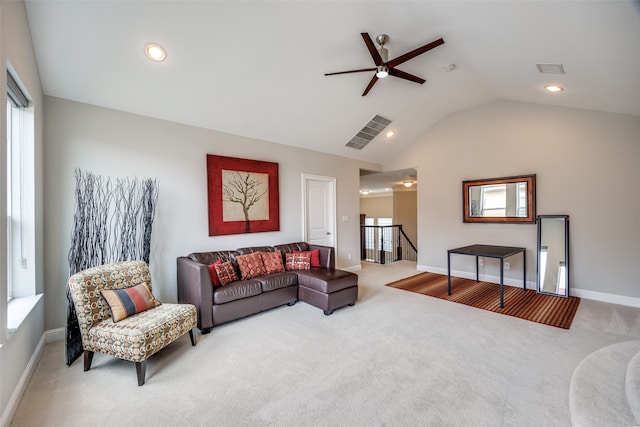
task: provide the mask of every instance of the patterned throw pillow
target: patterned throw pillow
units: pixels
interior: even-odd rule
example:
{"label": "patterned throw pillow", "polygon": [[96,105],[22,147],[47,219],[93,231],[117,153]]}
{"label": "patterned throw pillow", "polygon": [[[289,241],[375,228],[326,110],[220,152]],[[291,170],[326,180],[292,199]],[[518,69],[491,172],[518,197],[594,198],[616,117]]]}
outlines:
{"label": "patterned throw pillow", "polygon": [[235,257],[237,261],[240,269],[242,280],[247,280],[254,277],[261,276],[265,274],[265,269],[262,258],[259,252],[255,252],[250,254],[244,255],[239,255]]}
{"label": "patterned throw pillow", "polygon": [[316,249],[312,251],[297,252],[299,251],[294,250],[294,253],[301,253],[310,255],[310,261],[311,267],[321,267],[319,251],[319,249]]}
{"label": "patterned throw pillow", "polygon": [[155,299],[146,283],[141,283],[127,288],[108,290],[102,290],[101,295],[108,305],[111,316],[114,323],[134,314],[142,312],[162,304]]}
{"label": "patterned throw pillow", "polygon": [[216,260],[214,264],[209,264],[208,267],[210,273],[212,284],[214,288],[221,285],[220,281],[214,268],[216,264],[220,264],[223,262],[220,260]]}
{"label": "patterned throw pillow", "polygon": [[286,270],[306,270],[310,269],[310,255],[299,252],[297,253],[286,253],[286,264],[285,266]]}
{"label": "patterned throw pillow", "polygon": [[219,279],[221,285],[226,285],[234,281],[238,280],[236,272],[231,262],[227,261],[219,264],[214,264],[214,268]]}
{"label": "patterned throw pillow", "polygon": [[273,252],[259,252],[262,258],[266,273],[267,274],[281,272],[285,271],[283,263],[281,251],[279,250]]}

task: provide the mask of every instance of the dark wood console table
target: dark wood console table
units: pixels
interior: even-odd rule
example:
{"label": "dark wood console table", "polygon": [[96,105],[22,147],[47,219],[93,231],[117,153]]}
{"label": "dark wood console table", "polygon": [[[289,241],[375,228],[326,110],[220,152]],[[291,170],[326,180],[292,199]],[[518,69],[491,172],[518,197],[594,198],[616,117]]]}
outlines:
{"label": "dark wood console table", "polygon": [[526,292],[526,248],[518,247],[512,247],[489,245],[476,244],[448,250],[447,260],[448,276],[448,295],[451,295],[451,271],[450,262],[451,254],[456,254],[471,255],[476,257],[476,281],[479,281],[478,257],[496,258],[500,260],[500,308],[504,307],[503,291],[504,273],[504,259],[522,252],[523,254],[523,287]]}

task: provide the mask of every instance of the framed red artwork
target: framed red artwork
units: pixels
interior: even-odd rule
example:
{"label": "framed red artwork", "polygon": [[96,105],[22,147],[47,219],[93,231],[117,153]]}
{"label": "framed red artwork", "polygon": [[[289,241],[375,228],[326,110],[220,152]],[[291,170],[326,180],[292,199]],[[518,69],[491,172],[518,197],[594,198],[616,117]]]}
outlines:
{"label": "framed red artwork", "polygon": [[279,198],[278,163],[213,155],[207,154],[208,205],[209,236],[275,231],[279,231]]}

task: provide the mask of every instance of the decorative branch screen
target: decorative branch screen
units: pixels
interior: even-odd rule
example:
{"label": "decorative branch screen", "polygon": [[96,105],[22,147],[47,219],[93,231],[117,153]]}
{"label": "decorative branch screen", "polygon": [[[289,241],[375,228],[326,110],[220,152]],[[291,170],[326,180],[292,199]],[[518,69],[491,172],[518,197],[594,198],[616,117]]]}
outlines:
{"label": "decorative branch screen", "polygon": [[[143,260],[149,264],[152,227],[158,196],[157,180],[117,179],[114,183],[109,179],[76,169],[75,174],[76,184],[75,197],[76,201],[70,249],[68,254],[69,276],[88,268],[110,263],[129,260]],[[73,303],[67,286],[66,364],[69,365],[83,353],[80,331]]]}

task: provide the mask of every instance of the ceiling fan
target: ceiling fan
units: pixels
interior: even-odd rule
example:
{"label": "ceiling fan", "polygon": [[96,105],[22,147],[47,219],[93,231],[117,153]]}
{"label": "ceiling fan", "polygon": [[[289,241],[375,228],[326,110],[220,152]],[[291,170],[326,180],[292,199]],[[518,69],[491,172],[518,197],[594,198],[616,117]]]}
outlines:
{"label": "ceiling fan", "polygon": [[426,80],[411,74],[407,73],[396,68],[399,65],[438,46],[444,44],[444,40],[441,38],[420,47],[404,54],[392,60],[388,61],[388,50],[383,46],[389,41],[389,35],[383,34],[376,37],[376,41],[380,46],[380,51],[376,50],[374,43],[368,33],[360,33],[372,57],[376,66],[377,67],[328,73],[323,74],[326,76],[342,74],[375,71],[377,72],[372,78],[362,95],[365,96],[379,79],[387,77],[389,75],[412,81],[422,85]]}

